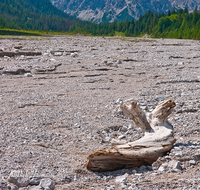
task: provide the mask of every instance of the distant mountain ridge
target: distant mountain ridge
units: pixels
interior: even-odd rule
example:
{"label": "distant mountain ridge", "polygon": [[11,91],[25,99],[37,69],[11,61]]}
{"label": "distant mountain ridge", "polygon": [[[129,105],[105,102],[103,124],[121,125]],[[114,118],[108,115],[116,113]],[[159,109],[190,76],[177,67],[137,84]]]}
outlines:
{"label": "distant mountain ridge", "polygon": [[60,9],[71,15],[74,15],[83,20],[91,21],[99,23],[100,22],[124,21],[128,20],[137,19],[141,15],[145,14],[150,9],[151,11],[160,13],[162,12],[166,12],[173,9],[173,7],[180,8],[184,9],[187,4],[189,8],[189,11],[193,11],[195,7],[200,8],[200,0],[94,0],[50,0],[52,3],[54,5]]}

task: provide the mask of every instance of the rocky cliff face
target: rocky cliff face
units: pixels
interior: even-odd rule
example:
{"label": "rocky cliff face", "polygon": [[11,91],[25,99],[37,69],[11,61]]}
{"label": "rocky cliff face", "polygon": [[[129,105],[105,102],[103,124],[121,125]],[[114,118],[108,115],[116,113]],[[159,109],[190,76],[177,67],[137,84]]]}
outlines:
{"label": "rocky cliff face", "polygon": [[72,15],[76,15],[79,19],[97,22],[105,22],[120,21],[124,21],[128,19],[132,21],[132,18],[138,19],[141,14],[143,14],[149,10],[149,9],[153,11],[160,12],[165,12],[173,9],[173,6],[177,7],[184,8],[186,4],[189,6],[189,10],[194,10],[195,6],[200,7],[200,0],[116,0],[95,0],[97,1],[89,0],[50,0],[53,4],[59,8]]}

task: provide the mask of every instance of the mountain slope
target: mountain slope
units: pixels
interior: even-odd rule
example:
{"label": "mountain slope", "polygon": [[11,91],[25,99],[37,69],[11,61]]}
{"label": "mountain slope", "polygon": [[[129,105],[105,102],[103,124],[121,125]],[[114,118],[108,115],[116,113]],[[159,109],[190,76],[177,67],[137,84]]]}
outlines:
{"label": "mountain slope", "polygon": [[29,0],[0,0],[0,28],[14,28],[21,29],[44,30],[65,30],[69,29],[72,25],[76,23],[75,17],[70,16],[57,8],[51,4],[52,3],[48,0],[33,0],[35,1]]}
{"label": "mountain slope", "polygon": [[168,10],[172,10],[174,6],[176,7],[185,8],[186,4],[189,6],[189,10],[194,10],[195,6],[200,7],[200,0],[95,0],[97,1],[89,0],[51,0],[52,4],[65,11],[66,13],[77,16],[79,18],[85,20],[97,22],[102,22],[123,21],[127,19],[131,20],[133,18],[137,19],[141,15],[145,14],[150,9],[151,11],[160,13],[163,12],[167,12]]}

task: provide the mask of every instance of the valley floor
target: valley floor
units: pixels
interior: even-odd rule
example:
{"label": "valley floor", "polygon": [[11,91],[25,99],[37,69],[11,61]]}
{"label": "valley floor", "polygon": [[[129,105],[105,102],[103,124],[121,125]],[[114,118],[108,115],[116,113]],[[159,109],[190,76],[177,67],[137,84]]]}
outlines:
{"label": "valley floor", "polygon": [[[55,182],[55,189],[105,189],[109,190],[130,189],[200,189],[200,72],[200,42],[193,40],[105,37],[72,36],[35,37],[0,37],[0,44],[0,132],[0,189],[17,189],[17,186],[27,186],[22,189],[41,189],[41,179],[51,178],[49,188],[53,190]],[[153,109],[159,102],[168,99],[173,99],[177,105],[174,111],[170,116],[170,122],[174,127],[174,131],[177,141],[171,151],[152,165],[104,173],[95,173],[88,171],[85,167],[88,155],[93,151],[109,147],[112,139],[121,139],[127,141],[134,141],[142,136],[142,131],[136,127],[134,122],[122,116],[118,106],[122,100],[125,102],[136,101],[144,108]],[[22,172],[27,181],[26,185],[21,182],[8,182],[9,174],[18,171]],[[28,55],[23,52],[40,52],[41,55]],[[15,52],[15,57],[6,55],[5,52]],[[176,163],[171,167],[171,162]]]}

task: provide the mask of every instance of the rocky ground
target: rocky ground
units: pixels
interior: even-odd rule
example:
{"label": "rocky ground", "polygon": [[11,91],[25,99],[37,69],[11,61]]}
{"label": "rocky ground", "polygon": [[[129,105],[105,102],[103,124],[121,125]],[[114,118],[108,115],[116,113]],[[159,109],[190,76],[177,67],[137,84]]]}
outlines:
{"label": "rocky ground", "polygon": [[[24,190],[29,189],[35,190],[42,189],[103,189],[107,190],[130,189],[200,189],[200,94],[200,42],[192,40],[152,39],[144,39],[113,37],[59,36],[51,37],[0,37],[0,44],[0,170],[0,189]],[[109,147],[111,139],[119,139],[125,142],[139,139],[142,135],[142,131],[136,127],[133,121],[124,117],[118,107],[121,102],[137,101],[142,108],[152,110],[161,100],[173,99],[177,105],[169,119],[174,128],[174,132],[177,141],[171,151],[165,156],[157,160],[153,165],[102,173],[89,172],[85,167],[88,155],[93,151]]]}

